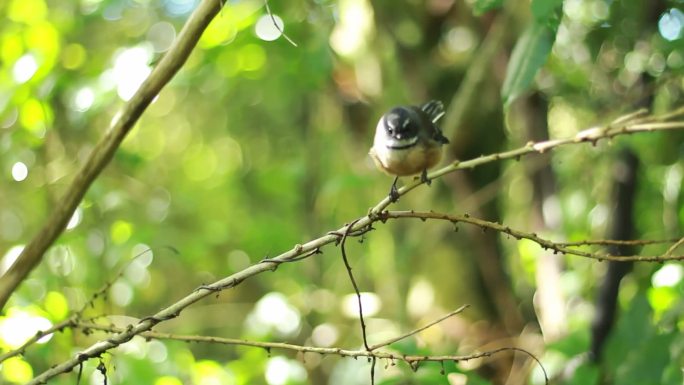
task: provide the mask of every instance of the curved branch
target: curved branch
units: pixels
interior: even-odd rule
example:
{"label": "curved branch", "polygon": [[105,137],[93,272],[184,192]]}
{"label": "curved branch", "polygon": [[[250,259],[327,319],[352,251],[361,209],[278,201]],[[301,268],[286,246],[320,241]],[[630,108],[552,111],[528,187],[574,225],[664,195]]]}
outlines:
{"label": "curved branch", "polygon": [[204,0],[192,14],[184,26],[170,50],[160,61],[132,98],[123,107],[110,127],[96,145],[88,158],[74,178],[71,184],[45,224],[31,240],[8,271],[0,279],[0,309],[2,309],[11,295],[18,286],[40,262],[45,252],[61,234],[90,186],[110,161],[123,140],[148,106],[186,61],[206,27],[220,9],[220,0]]}
{"label": "curved branch", "polygon": [[[355,350],[332,347],[319,347],[300,345],[278,342],[264,342],[209,336],[193,336],[156,332],[143,332],[140,336],[147,339],[170,340],[189,342],[208,343],[263,348],[270,352],[271,349],[278,349],[294,351],[302,353],[315,353],[323,355],[334,355],[353,358],[364,357],[404,362],[415,369],[421,362],[442,362],[446,361],[457,362],[467,361],[480,358],[487,358],[499,353],[508,351],[521,352],[529,356],[537,362],[545,376],[545,383],[548,383],[548,377],[545,368],[534,354],[524,349],[516,347],[503,347],[491,350],[465,355],[406,355],[383,351],[372,351],[378,348],[409,337],[418,332],[434,325],[464,310],[464,306],[423,327],[397,337],[370,350],[365,349]],[[76,322],[73,327],[90,331],[96,330],[108,333],[120,333],[126,330],[121,328],[93,323]]]}
{"label": "curved branch", "polygon": [[[472,217],[468,215],[451,215],[434,212],[400,211],[386,211],[379,214],[380,220],[408,218],[414,218],[423,220],[430,219],[444,220],[455,223],[461,222],[477,226],[485,230],[493,230],[510,236],[519,240],[526,239],[536,243],[543,248],[552,250],[557,253],[578,256],[601,261],[615,261],[662,262],[674,260],[684,260],[684,255],[671,255],[673,250],[684,242],[684,238],[677,240],[664,254],[653,256],[631,255],[614,255],[606,253],[593,252],[577,250],[569,247],[562,243],[556,243],[552,241],[538,236],[537,234],[513,229],[502,224]],[[641,241],[624,241],[628,243],[638,243]],[[595,243],[588,240],[584,245]]]}

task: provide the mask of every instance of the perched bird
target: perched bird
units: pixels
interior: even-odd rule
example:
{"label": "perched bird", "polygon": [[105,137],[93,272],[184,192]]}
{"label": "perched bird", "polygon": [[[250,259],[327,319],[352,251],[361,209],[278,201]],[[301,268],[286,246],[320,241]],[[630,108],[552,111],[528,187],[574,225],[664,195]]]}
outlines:
{"label": "perched bird", "polygon": [[377,125],[373,145],[369,153],[377,167],[388,174],[395,176],[390,192],[390,199],[394,202],[399,198],[396,184],[399,176],[404,176],[421,174],[421,180],[429,185],[430,181],[427,177],[427,169],[435,166],[441,158],[442,152],[441,146],[449,142],[435,123],[445,114],[443,105],[440,101],[432,100],[421,106],[401,106],[393,108],[382,117]]}

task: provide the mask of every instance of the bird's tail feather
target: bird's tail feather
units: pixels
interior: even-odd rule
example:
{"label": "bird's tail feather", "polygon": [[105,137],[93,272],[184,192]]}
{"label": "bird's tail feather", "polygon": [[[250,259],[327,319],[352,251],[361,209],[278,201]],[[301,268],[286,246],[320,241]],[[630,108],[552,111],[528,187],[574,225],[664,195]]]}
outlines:
{"label": "bird's tail feather", "polygon": [[444,106],[442,102],[437,100],[431,100],[420,107],[430,118],[433,123],[436,123],[445,113]]}

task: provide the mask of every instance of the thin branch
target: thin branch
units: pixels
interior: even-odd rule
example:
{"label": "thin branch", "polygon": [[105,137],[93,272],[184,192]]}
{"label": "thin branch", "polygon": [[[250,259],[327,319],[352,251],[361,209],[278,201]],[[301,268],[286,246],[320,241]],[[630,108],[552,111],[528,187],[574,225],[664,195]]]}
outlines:
{"label": "thin branch", "polygon": [[[534,359],[540,367],[548,384],[548,377],[545,369],[537,357],[525,349],[514,347],[503,347],[492,350],[465,355],[441,355],[437,356],[421,355],[408,355],[398,354],[394,352],[372,351],[366,349],[358,350],[344,349],[336,347],[325,348],[299,345],[277,342],[262,342],[228,338],[208,336],[192,336],[149,331],[140,333],[140,337],[148,339],[169,340],[188,342],[221,344],[223,345],[244,346],[262,348],[267,350],[278,349],[294,351],[302,353],[315,353],[325,355],[332,355],[355,358],[364,357],[379,359],[385,359],[402,361],[414,367],[421,362],[442,362],[446,361],[461,362],[481,358],[486,358],[505,351],[516,351],[524,353]],[[127,329],[113,326],[90,323],[77,322],[73,327],[89,331],[96,330],[111,333],[124,333]],[[408,337],[412,333],[406,333],[403,338]],[[462,307],[458,311],[466,307]]]}
{"label": "thin branch", "polygon": [[519,240],[526,239],[535,242],[543,248],[553,250],[558,253],[579,256],[601,261],[629,261],[652,262],[660,262],[672,260],[684,260],[684,255],[671,255],[665,254],[657,256],[651,256],[633,255],[629,256],[613,255],[605,253],[583,251],[570,248],[540,237],[534,233],[517,230],[501,224],[472,217],[468,215],[454,215],[432,212],[402,211],[386,211],[378,214],[381,220],[406,218],[414,218],[423,220],[430,219],[444,220],[454,223],[465,223],[507,234]]}
{"label": "thin branch", "polygon": [[411,331],[405,334],[395,337],[380,343],[374,345],[369,348],[369,350],[375,350],[382,347],[389,345],[393,343],[407,338],[431,327],[451,317],[464,311],[470,305],[463,305],[457,309],[443,316],[436,320],[431,322],[426,325]]}
{"label": "thin branch", "polygon": [[571,242],[555,242],[556,245],[561,246],[571,247],[586,246],[598,245],[605,246],[642,246],[678,242],[679,238],[674,239],[648,240],[615,240],[611,239],[593,240],[586,240]]}
{"label": "thin branch", "polygon": [[670,246],[664,254],[664,256],[668,256],[669,257],[674,251],[675,250],[684,243],[684,237],[680,239],[677,242]]}
{"label": "thin branch", "polygon": [[287,41],[295,47],[299,46],[284,32],[284,31],[275,18],[275,17],[271,11],[269,4],[269,0],[264,0],[265,7],[267,12],[270,17],[272,22],[275,27]]}
{"label": "thin branch", "polygon": [[[97,357],[103,353],[130,340],[135,336],[150,330],[154,325],[177,317],[186,308],[198,301],[219,291],[237,286],[244,280],[267,271],[272,271],[281,263],[295,259],[331,243],[340,242],[343,232],[347,231],[351,234],[367,231],[371,224],[383,219],[380,214],[391,204],[390,199],[386,197],[370,210],[368,215],[358,219],[353,226],[346,226],[303,244],[297,245],[292,249],[272,258],[263,261],[208,285],[203,286],[153,315],[142,319],[140,323],[126,329],[104,341],[97,342],[70,359],[45,371],[27,384],[32,385],[43,383],[55,376],[72,370],[81,363],[93,357]],[[434,179],[457,170],[476,167],[485,164],[547,151],[562,146],[589,142],[594,143],[600,139],[647,131],[659,131],[667,129],[660,127],[646,127],[638,129],[631,129],[628,121],[624,125],[609,129],[591,129],[590,134],[585,131],[572,138],[527,144],[519,149],[481,157],[462,162],[455,162],[430,174],[429,178]],[[205,16],[209,15],[207,8],[215,14],[219,10],[215,6],[214,0],[204,0],[196,12],[202,9],[201,14]],[[563,248],[561,252],[597,259],[611,259],[610,255],[598,258],[596,254],[588,253],[581,254],[579,251]],[[415,181],[399,189],[399,196],[404,195],[422,183]],[[665,117],[650,117],[642,119],[641,123],[663,121]],[[660,261],[663,259],[650,257],[638,257],[629,260],[652,261]],[[664,116],[668,119],[684,114],[684,108],[680,108],[677,114],[672,113]],[[528,239],[546,242],[542,246],[553,243],[532,235]],[[512,229],[497,225],[508,234]],[[671,129],[684,127],[684,121],[681,127],[668,127]],[[684,259],[671,257],[668,259]],[[487,224],[485,220],[480,224]],[[520,235],[528,235],[521,232]]]}
{"label": "thin branch", "polygon": [[[340,248],[343,259],[344,264],[349,277],[355,292],[357,298],[358,306],[359,317],[364,347],[368,350],[370,350],[367,340],[366,327],[364,319],[361,294],[355,279],[353,275],[351,266],[348,260],[346,253],[345,245],[347,237],[350,231],[353,227],[355,223],[359,221],[359,218],[348,225],[344,233],[340,242]],[[372,382],[374,380],[371,378]]]}
{"label": "thin branch", "polygon": [[61,234],[90,186],[110,161],[121,143],[151,102],[178,71],[186,61],[206,27],[220,9],[219,0],[203,0],[187,21],[173,45],[130,100],[120,110],[109,129],[104,134],[76,175],[60,201],[42,228],[31,240],[23,250],[15,262],[0,279],[0,309],[4,307],[8,299],[17,287],[40,262],[45,252]]}

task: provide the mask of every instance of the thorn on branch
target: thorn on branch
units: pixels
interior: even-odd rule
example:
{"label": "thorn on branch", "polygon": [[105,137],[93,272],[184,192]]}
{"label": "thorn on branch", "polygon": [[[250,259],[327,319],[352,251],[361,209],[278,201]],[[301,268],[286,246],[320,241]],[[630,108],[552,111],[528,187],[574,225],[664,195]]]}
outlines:
{"label": "thorn on branch", "polygon": [[417,372],[417,371],[419,367],[420,361],[418,360],[414,360],[416,361],[409,361],[409,365],[412,371]]}

